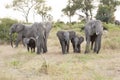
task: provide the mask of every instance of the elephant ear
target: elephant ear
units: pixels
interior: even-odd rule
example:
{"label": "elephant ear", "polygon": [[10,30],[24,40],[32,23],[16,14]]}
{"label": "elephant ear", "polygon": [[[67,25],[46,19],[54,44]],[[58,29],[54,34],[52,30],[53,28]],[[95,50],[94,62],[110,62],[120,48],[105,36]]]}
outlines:
{"label": "elephant ear", "polygon": [[15,27],[16,32],[22,32],[20,31],[24,30],[25,26],[22,24],[16,24],[16,29]]}
{"label": "elephant ear", "polygon": [[85,39],[81,36],[80,38],[79,36],[79,43],[81,44],[84,40]]}

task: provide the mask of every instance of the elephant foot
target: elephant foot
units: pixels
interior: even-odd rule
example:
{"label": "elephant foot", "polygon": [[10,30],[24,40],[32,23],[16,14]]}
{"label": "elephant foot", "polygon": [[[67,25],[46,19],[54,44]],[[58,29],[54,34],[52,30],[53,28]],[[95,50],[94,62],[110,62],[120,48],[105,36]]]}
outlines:
{"label": "elephant foot", "polygon": [[94,53],[98,53],[97,54],[100,52],[95,50],[94,49]]}
{"label": "elephant foot", "polygon": [[47,51],[43,51],[43,53],[47,53]]}
{"label": "elephant foot", "polygon": [[37,51],[37,54],[40,54],[41,52],[42,51]]}
{"label": "elephant foot", "polygon": [[86,54],[87,54],[90,52],[88,51],[83,52]]}

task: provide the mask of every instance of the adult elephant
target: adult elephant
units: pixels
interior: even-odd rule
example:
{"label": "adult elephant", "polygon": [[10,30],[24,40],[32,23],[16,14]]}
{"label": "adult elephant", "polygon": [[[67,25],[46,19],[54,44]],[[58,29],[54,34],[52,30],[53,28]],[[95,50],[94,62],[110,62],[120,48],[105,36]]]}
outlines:
{"label": "adult elephant", "polygon": [[37,54],[38,52],[38,54],[42,52],[45,53],[47,52],[47,39],[49,35],[50,31],[52,28],[52,24],[50,22],[46,22],[42,23],[43,22],[37,23],[37,22],[33,24],[32,27],[33,33],[36,38]]}
{"label": "adult elephant", "polygon": [[42,23],[37,23],[37,22],[33,24],[32,27],[33,33],[36,39],[37,55],[38,54],[42,52],[45,53],[47,52],[46,39],[47,39],[46,36],[46,32],[44,27]]}
{"label": "adult elephant", "polygon": [[76,53],[80,53],[81,51],[81,44],[84,40],[85,39],[81,36],[75,36],[75,37],[71,39],[71,44],[72,42],[74,52]]}
{"label": "adult elephant", "polygon": [[69,40],[70,40],[69,36],[69,32],[67,31],[58,31],[57,34],[57,36],[59,40],[62,50],[62,53],[65,54],[69,52]]}
{"label": "adult elephant", "polygon": [[16,23],[12,25],[10,29],[10,34],[9,32],[11,45],[13,48],[13,42],[12,44],[13,40],[12,37],[13,33],[17,33],[18,34],[17,37],[15,44],[15,47],[18,47],[19,42],[23,40],[23,38],[35,37],[33,33],[33,31],[31,27],[33,26],[26,26],[20,23]]}
{"label": "adult elephant", "polygon": [[94,51],[95,53],[99,53],[101,46],[101,39],[103,31],[103,29],[102,22],[99,20],[92,20],[88,22],[87,22],[85,26],[85,32],[86,42],[86,46],[85,53],[89,53],[90,51],[90,42],[91,44],[91,49],[93,49],[93,44],[94,46]]}

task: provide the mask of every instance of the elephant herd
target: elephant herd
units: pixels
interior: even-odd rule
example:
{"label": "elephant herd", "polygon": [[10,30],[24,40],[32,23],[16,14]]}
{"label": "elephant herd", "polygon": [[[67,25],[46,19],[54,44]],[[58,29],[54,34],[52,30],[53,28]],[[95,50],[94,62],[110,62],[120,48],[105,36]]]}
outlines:
{"label": "elephant herd", "polygon": [[[31,51],[31,52],[35,52],[35,47],[37,47],[37,52],[35,53],[39,54],[42,53],[46,53],[48,51],[47,48],[47,39],[49,35],[51,28],[52,30],[52,26],[51,22],[41,22],[39,23],[35,23],[29,26],[24,25],[19,23],[13,24],[10,29],[10,38],[12,48],[13,46],[12,34],[14,33],[17,33],[18,34],[17,37],[15,44],[15,47],[18,47],[19,42],[22,41],[25,46],[26,44],[28,52],[30,47]],[[91,51],[92,49],[95,53],[99,53],[101,46],[101,39],[103,31],[103,29],[102,22],[99,20],[91,20],[85,24],[85,29],[84,27],[85,33],[86,44],[85,53],[89,53],[90,51],[90,43],[91,45]],[[84,40],[84,37],[82,36],[78,36],[75,31],[69,31],[61,30],[56,33],[56,37],[57,36],[60,43],[62,49],[62,53],[64,54],[69,53],[69,46],[70,42],[72,43],[73,51],[73,52],[78,53],[82,52],[81,51],[81,44]],[[94,46],[94,50],[93,48]]]}
{"label": "elephant herd", "polygon": [[[30,46],[32,43],[36,43],[33,45],[36,45],[37,49],[37,54],[42,53],[40,52],[46,53],[47,51],[47,39],[50,31],[52,27],[51,23],[50,22],[38,23],[37,22],[31,25],[32,26],[28,26],[18,23],[14,24],[11,26],[9,35],[10,35],[11,46],[13,47],[13,43],[11,42],[13,42],[12,38],[12,34],[15,33],[19,34],[17,36],[17,38],[15,43],[15,47],[18,47],[19,42],[21,41],[29,46],[28,48],[29,51],[29,47],[33,48],[33,46]],[[31,37],[35,39],[32,39],[32,41],[31,41]],[[25,41],[25,38],[29,38],[27,39]]]}

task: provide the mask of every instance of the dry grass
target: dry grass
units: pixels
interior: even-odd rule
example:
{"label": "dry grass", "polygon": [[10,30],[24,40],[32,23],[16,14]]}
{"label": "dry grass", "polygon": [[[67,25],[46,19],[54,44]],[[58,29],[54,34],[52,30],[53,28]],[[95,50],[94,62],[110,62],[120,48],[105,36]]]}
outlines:
{"label": "dry grass", "polygon": [[102,48],[99,55],[91,52],[90,54],[82,54],[84,53],[85,45],[85,41],[82,45],[82,53],[78,54],[73,53],[72,51],[72,47],[70,47],[70,53],[65,55],[64,56],[61,52],[61,48],[59,44],[59,42],[56,36],[56,30],[53,29],[50,34],[48,41],[48,53],[44,54],[43,55],[46,60],[46,64],[45,62],[41,56],[42,55],[38,55],[35,53],[30,53],[26,51],[28,50],[21,45],[20,44],[19,48],[11,48],[11,46],[9,45],[0,45],[0,69],[1,71],[0,76],[0,80],[44,80],[120,80],[120,47],[120,40],[119,35],[120,31],[112,32],[105,33],[103,37],[102,44]]}

